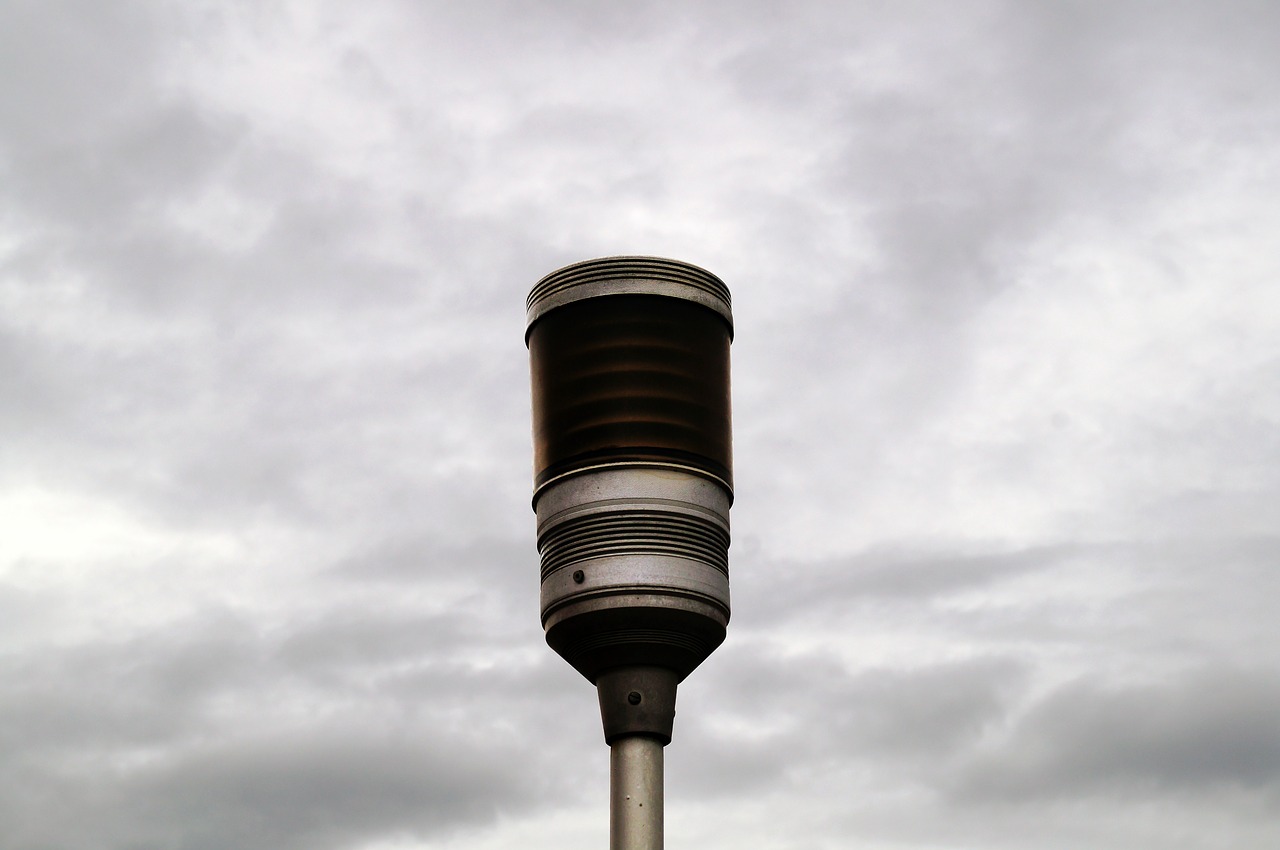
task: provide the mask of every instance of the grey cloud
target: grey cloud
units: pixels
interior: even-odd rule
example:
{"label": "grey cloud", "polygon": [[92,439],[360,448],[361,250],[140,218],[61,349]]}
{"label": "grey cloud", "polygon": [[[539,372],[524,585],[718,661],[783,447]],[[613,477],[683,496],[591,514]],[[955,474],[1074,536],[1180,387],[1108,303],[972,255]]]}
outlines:
{"label": "grey cloud", "polygon": [[220,614],[178,624],[171,632],[163,631],[89,644],[42,646],[9,656],[5,661],[7,686],[3,689],[3,711],[13,747],[37,753],[41,748],[86,750],[161,742],[201,725],[205,707],[241,687],[257,688],[273,677],[266,651],[252,624],[235,616]]}
{"label": "grey cloud", "polygon": [[[1181,534],[1124,540],[1048,544],[1021,549],[960,552],[956,547],[934,554],[889,546],[843,558],[812,562],[777,560],[758,550],[734,556],[735,633],[750,640],[785,645],[788,629],[810,630],[816,621],[839,630],[964,636],[963,640],[1027,653],[1029,645],[1067,647],[1095,658],[1144,656],[1149,663],[1231,664],[1233,648],[1247,642],[1258,661],[1274,655],[1264,636],[1272,593],[1278,541],[1272,536],[1240,534],[1230,523],[1214,527],[1200,519],[1180,525]],[[955,607],[954,600],[1012,593],[1006,602]]]}
{"label": "grey cloud", "polygon": [[[196,848],[339,847],[390,836],[437,836],[528,805],[539,793],[527,780],[520,785],[506,768],[510,752],[487,752],[443,735],[434,739],[341,726],[218,744],[128,770],[100,769],[78,778],[35,776],[39,783],[10,791],[14,809],[6,813],[8,840],[19,846],[154,848],[176,846]],[[41,813],[69,807],[78,813],[74,820],[44,821]]]}
{"label": "grey cloud", "polygon": [[[803,449],[847,436],[840,449],[845,465],[872,476],[887,432],[899,441],[951,401],[969,366],[966,333],[979,310],[1015,283],[1027,254],[1043,240],[1081,226],[1108,229],[1158,214],[1191,179],[1211,179],[1212,161],[1246,151],[1261,125],[1275,132],[1280,115],[1254,92],[1222,90],[1230,78],[1256,79],[1257,62],[1274,63],[1265,47],[1273,10],[1243,4],[1218,17],[1195,3],[1168,6],[1060,4],[1048,9],[981,3],[921,17],[917,7],[875,18],[879,29],[911,28],[910,43],[933,57],[927,65],[873,52],[878,39],[833,36],[851,17],[818,23],[800,13],[778,23],[784,36],[739,57],[730,70],[749,74],[740,87],[744,97],[770,83],[805,91],[809,98],[772,103],[785,116],[799,103],[840,113],[794,193],[825,214],[827,227],[809,226],[807,238],[791,232],[797,217],[773,201],[743,205],[770,211],[753,235],[757,253],[812,258],[803,271],[834,282],[827,297],[782,301],[763,329],[773,345],[767,360],[743,333],[739,352],[756,376],[770,376],[769,359],[804,359],[805,371],[767,384],[766,397],[790,399],[810,413],[798,432],[786,406],[769,406],[758,429],[775,420],[791,424],[788,441],[778,433],[763,449],[789,466],[814,470],[824,464]],[[832,74],[833,53],[847,60],[848,72]],[[805,82],[805,74],[824,76],[820,86]],[[1201,145],[1202,157],[1179,148]],[[776,252],[758,249],[777,240]]]}
{"label": "grey cloud", "polygon": [[[489,590],[500,584],[503,578],[520,577],[535,585],[539,572],[538,555],[531,538],[499,534],[495,528],[491,534],[471,538],[459,544],[445,542],[436,537],[409,529],[404,535],[377,541],[337,561],[329,568],[328,575],[338,581],[357,583],[385,582],[391,585],[403,585],[421,581],[427,573],[435,581],[448,581],[451,576],[462,579],[468,587]],[[530,510],[523,530],[532,536],[535,520]],[[434,564],[441,565],[441,570],[423,568]],[[501,592],[508,592],[510,587],[500,587]]]}
{"label": "grey cloud", "polygon": [[[518,719],[549,724],[562,713],[563,686],[548,689],[542,668],[506,663],[500,675],[477,667],[466,650],[486,641],[466,617],[380,613],[365,606],[270,630],[240,617],[223,615],[198,619],[120,642],[65,648],[46,647],[7,658],[0,695],[1,814],[8,846],[113,847],[337,847],[392,834],[427,836],[482,822],[542,800],[564,779],[510,731]],[[53,809],[76,811],[72,820],[50,818]],[[544,740],[560,741],[553,724]]]}
{"label": "grey cloud", "polygon": [[[49,3],[21,2],[6,5],[0,68],[0,119],[5,129],[2,148],[11,155],[14,148],[58,147],[87,141],[122,112],[127,112],[154,91],[152,74],[158,54],[154,13],[133,2],[104,5],[82,0],[55,0]],[[132,61],[117,61],[127,55]]]}
{"label": "grey cloud", "polygon": [[833,737],[844,754],[875,752],[892,757],[907,757],[937,764],[959,750],[967,749],[991,727],[1003,719],[1011,701],[1025,684],[1025,664],[1009,659],[980,659],[905,671],[871,671],[854,676],[834,701],[846,708],[833,725]]}
{"label": "grey cloud", "polygon": [[951,793],[962,799],[1006,802],[1119,793],[1140,796],[1165,793],[1188,794],[1229,786],[1276,790],[1280,782],[1280,737],[1274,719],[1280,711],[1280,680],[1269,669],[1199,669],[1179,678],[1152,684],[1107,684],[1094,680],[1076,681],[1049,694],[1016,720],[1009,732],[972,758],[953,778]]}
{"label": "grey cloud", "polygon": [[509,752],[481,750],[443,735],[428,743],[419,735],[353,733],[342,727],[301,736],[277,736],[236,746],[222,746],[210,754],[189,759],[173,769],[151,771],[137,785],[134,799],[143,800],[144,835],[155,829],[154,822],[172,832],[155,843],[162,847],[176,830],[187,847],[344,847],[356,841],[406,833],[423,837],[493,818],[500,810],[528,804],[535,795],[528,793],[529,784],[506,769]]}
{"label": "grey cloud", "polygon": [[751,612],[751,623],[772,629],[793,617],[812,618],[819,612],[825,617],[837,619],[864,606],[891,603],[921,606],[947,596],[1029,576],[1059,566],[1081,552],[1080,547],[1065,544],[1008,551],[980,552],[965,555],[952,551],[932,555],[903,549],[886,548],[837,559],[809,563],[766,560],[758,553],[750,564],[737,563],[738,570],[745,573],[735,586],[737,605]]}
{"label": "grey cloud", "polygon": [[673,734],[673,742],[666,756],[667,784],[669,788],[680,789],[680,796],[697,799],[723,799],[739,795],[758,794],[777,787],[786,780],[787,771],[796,765],[797,760],[788,739],[775,736],[731,739],[727,736],[717,739],[708,737],[708,728],[702,724],[687,724],[680,717]]}
{"label": "grey cloud", "polygon": [[[676,726],[684,747],[694,750],[686,782],[706,794],[737,792],[746,787],[777,783],[804,765],[804,771],[831,764],[875,763],[878,770],[916,777],[924,767],[944,765],[968,754],[991,728],[999,728],[1026,687],[1026,664],[1009,658],[990,657],[904,669],[875,668],[853,669],[833,656],[810,652],[787,657],[758,653],[758,646],[727,648],[707,681],[699,684],[715,699],[698,701],[688,720],[681,716]],[[744,738],[721,730],[745,727],[760,730]]]}
{"label": "grey cloud", "polygon": [[[415,457],[441,464],[469,444],[475,420],[493,422],[498,440],[476,458],[495,458],[514,470],[527,454],[527,391],[519,349],[520,299],[537,275],[502,237],[510,223],[453,214],[440,197],[411,197],[387,206],[367,185],[320,173],[304,154],[243,137],[241,119],[179,102],[131,111],[96,150],[86,142],[68,146],[48,168],[23,169],[28,189],[15,195],[15,211],[31,218],[31,229],[5,263],[17,286],[34,294],[49,279],[76,283],[54,308],[34,297],[30,318],[57,317],[51,331],[34,322],[5,334],[14,360],[10,445],[24,449],[8,460],[37,475],[58,466],[92,485],[127,492],[135,488],[155,509],[213,516],[212,504],[268,507],[295,515],[321,510],[325,477],[364,476]],[[192,198],[210,185],[262,205],[269,219],[256,239],[234,250],[209,246],[164,219],[165,202]],[[389,226],[401,231],[408,224],[421,239],[410,259],[382,257],[375,237]],[[75,331],[78,321],[97,328],[132,327],[105,340]],[[66,456],[67,444],[92,448],[87,457]],[[105,157],[113,166],[88,173],[78,171]],[[66,179],[69,194],[53,184]]]}
{"label": "grey cloud", "polygon": [[[220,320],[172,318],[188,332],[174,332],[137,315],[142,334],[109,351],[74,339],[28,334],[10,378],[27,390],[5,396],[19,408],[8,422],[10,445],[26,449],[7,460],[33,472],[66,466],[69,473],[119,494],[136,494],[150,509],[203,522],[216,515],[215,504],[239,513],[267,510],[292,517],[320,516],[334,508],[333,499],[364,490],[379,476],[378,489],[368,497],[386,503],[393,517],[415,509],[429,522],[439,489],[421,490],[423,465],[448,465],[454,457],[461,470],[498,467],[520,478],[528,462],[527,389],[520,387],[524,365],[500,351],[466,351],[443,339],[442,351],[388,355],[376,349],[388,333],[407,338],[414,351],[443,336],[465,334],[465,316],[427,315],[415,333],[388,314],[317,326],[310,316],[266,316],[267,306],[249,304]],[[460,473],[451,504],[492,500],[490,486]],[[473,423],[489,419],[495,424],[487,446],[472,441]],[[67,454],[68,437],[71,445],[90,450],[85,458]],[[83,312],[93,313],[96,297],[87,293]],[[511,335],[519,340],[518,319]]]}
{"label": "grey cloud", "polygon": [[[14,356],[11,428],[12,463],[29,476],[57,472],[127,493],[133,484],[156,509],[213,516],[212,504],[264,505],[295,514],[316,510],[316,485],[328,458],[348,456],[363,434],[385,430],[369,414],[401,396],[428,419],[450,409],[455,436],[424,423],[416,453],[448,458],[470,416],[456,412],[459,401],[483,418],[497,404],[496,422],[513,424],[504,457],[525,453],[522,419],[523,375],[496,351],[445,360],[426,342],[447,326],[454,333],[488,334],[493,287],[476,287],[473,276],[493,269],[458,258],[481,243],[484,224],[443,213],[439,198],[408,212],[419,224],[429,274],[383,259],[365,248],[366,238],[397,212],[371,204],[366,187],[319,174],[304,157],[244,136],[244,120],[155,92],[155,19],[132,19],[129,6],[108,13],[54,4],[44,16],[22,11],[41,61],[23,62],[24,83],[44,90],[45,109],[21,109],[22,119],[52,111],[50,128],[84,127],[84,134],[53,142],[34,132],[7,137],[17,185],[12,211],[29,222],[24,241],[6,261],[8,271],[33,293],[47,279],[84,280],[84,287],[59,308],[66,315],[109,328],[114,321],[137,329],[111,345],[29,329],[10,337]],[[164,222],[164,204],[215,185],[266,204],[271,220],[258,240],[239,252],[215,250]],[[417,343],[424,360],[369,358],[367,342],[405,333],[405,316],[421,316]],[[336,302],[367,306],[373,299],[386,310],[350,314],[348,323],[330,323],[326,310]],[[307,374],[310,359],[345,350],[341,373]],[[49,59],[48,44],[65,44],[75,59],[65,66]],[[314,444],[314,426],[328,421],[337,446]],[[512,294],[512,336],[518,339],[518,295]],[[511,274],[515,292],[527,286],[532,274]],[[92,448],[85,458],[63,453],[68,444]],[[14,26],[7,35],[25,44],[23,26]],[[308,335],[324,351],[308,351]],[[340,474],[361,474],[358,462]],[[474,267],[462,275],[441,270]]]}
{"label": "grey cloud", "polygon": [[[37,148],[16,157],[12,200],[22,203],[21,212],[42,216],[60,232],[73,227],[76,231],[71,250],[79,243],[110,250],[113,239],[123,239],[141,216],[158,214],[166,203],[201,185],[231,155],[241,130],[232,123],[213,121],[189,103],[171,102],[130,118],[90,144],[57,148]],[[146,243],[129,246],[137,250]]]}
{"label": "grey cloud", "polygon": [[533,8],[511,0],[493,0],[464,6],[448,3],[403,3],[406,14],[419,18],[425,26],[437,31],[442,20],[448,22],[447,28],[462,48],[475,47],[487,50],[497,41],[515,52],[531,71],[537,69],[539,51],[552,49],[573,55],[666,34],[687,23],[690,16],[686,5],[665,0],[641,2],[621,6],[605,5],[577,0],[560,3],[539,3]]}
{"label": "grey cloud", "polygon": [[7,211],[29,227],[49,228],[62,256],[117,236],[148,204],[164,200],[202,178],[224,158],[242,128],[211,121],[195,104],[164,91],[156,75],[162,57],[161,22],[152,11],[134,3],[102,4],[71,2],[40,4],[20,2],[6,8],[0,100],[9,107],[0,116],[5,131],[0,137],[0,166],[8,175]]}

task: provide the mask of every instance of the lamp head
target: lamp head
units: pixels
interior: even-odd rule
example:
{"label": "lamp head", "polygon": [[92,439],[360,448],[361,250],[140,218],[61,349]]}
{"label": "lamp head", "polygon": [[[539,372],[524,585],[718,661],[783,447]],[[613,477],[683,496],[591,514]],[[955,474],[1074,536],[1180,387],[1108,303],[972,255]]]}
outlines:
{"label": "lamp head", "polygon": [[613,683],[611,670],[644,669],[679,682],[723,641],[729,617],[728,546],[732,479],[729,352],[733,329],[728,287],[713,274],[684,262],[648,257],[612,257],[576,263],[545,276],[528,297],[526,341],[530,351],[533,394],[534,500],[542,565],[541,608],[548,643],[605,694],[601,676]]}

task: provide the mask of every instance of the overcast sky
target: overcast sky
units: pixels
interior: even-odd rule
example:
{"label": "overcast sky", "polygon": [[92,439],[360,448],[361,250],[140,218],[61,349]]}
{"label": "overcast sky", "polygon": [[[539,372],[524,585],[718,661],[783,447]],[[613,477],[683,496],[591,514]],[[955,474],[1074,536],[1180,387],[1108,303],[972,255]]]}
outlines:
{"label": "overcast sky", "polygon": [[709,850],[1274,850],[1280,842],[1280,11],[1274,2],[529,2],[0,0],[0,850],[587,850],[607,843],[608,759],[592,687],[545,646],[538,619],[524,297],[540,276],[569,262],[609,254],[656,254],[696,263],[723,277],[735,297],[733,618],[727,643],[685,683],[667,766],[667,844]]}

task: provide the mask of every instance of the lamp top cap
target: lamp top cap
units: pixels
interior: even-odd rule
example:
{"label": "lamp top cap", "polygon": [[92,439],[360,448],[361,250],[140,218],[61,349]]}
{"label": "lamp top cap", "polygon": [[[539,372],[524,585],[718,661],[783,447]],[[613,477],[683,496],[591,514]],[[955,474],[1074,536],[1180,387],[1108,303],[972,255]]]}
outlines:
{"label": "lamp top cap", "polygon": [[733,330],[730,292],[719,277],[697,266],[685,262],[651,256],[611,256],[578,262],[559,269],[543,277],[532,289],[526,303],[526,336],[536,321],[551,310],[576,301],[602,296],[633,294],[675,297],[695,302],[716,312],[727,323],[731,337]]}

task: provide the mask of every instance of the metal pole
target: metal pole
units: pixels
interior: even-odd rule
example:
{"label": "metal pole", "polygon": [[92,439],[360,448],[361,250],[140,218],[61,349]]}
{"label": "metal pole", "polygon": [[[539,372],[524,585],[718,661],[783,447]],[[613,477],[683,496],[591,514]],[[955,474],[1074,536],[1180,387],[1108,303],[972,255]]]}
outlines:
{"label": "metal pole", "polygon": [[664,769],[663,746],[659,740],[648,736],[635,735],[618,738],[610,747],[611,765],[610,850],[663,850],[663,775]]}

